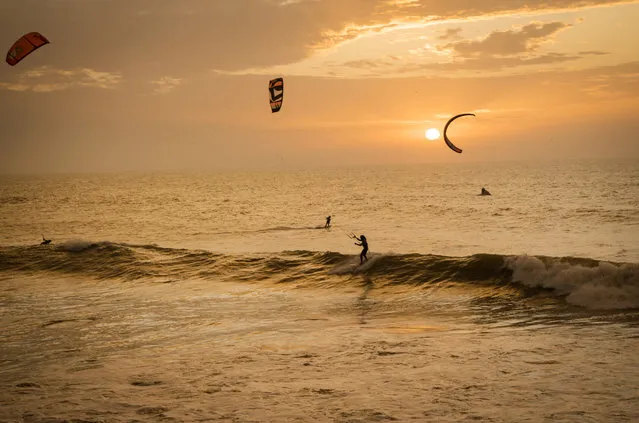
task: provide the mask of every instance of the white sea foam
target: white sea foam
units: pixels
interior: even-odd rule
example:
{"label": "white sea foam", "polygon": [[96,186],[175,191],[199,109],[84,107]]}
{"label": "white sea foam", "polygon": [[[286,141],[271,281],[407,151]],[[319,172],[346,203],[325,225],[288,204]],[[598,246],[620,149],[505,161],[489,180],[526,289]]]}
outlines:
{"label": "white sea foam", "polygon": [[599,262],[594,268],[581,264],[572,264],[564,261],[552,260],[545,261],[539,258],[525,255],[506,259],[507,265],[513,272],[513,281],[521,283],[527,286],[554,289],[559,295],[566,295],[566,302],[592,309],[616,309],[639,308],[639,265],[633,264],[616,265],[608,262]]}

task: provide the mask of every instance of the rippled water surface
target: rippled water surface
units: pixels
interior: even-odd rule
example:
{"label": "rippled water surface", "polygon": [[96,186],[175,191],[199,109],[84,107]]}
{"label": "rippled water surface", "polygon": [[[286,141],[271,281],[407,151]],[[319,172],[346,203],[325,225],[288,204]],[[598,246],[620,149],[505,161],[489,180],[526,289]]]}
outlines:
{"label": "rippled water surface", "polygon": [[[441,165],[344,169],[272,173],[73,175],[1,178],[0,199],[0,422],[337,422],[412,421],[439,422],[639,422],[639,166],[633,161],[568,163]],[[361,266],[349,233],[366,234],[371,246],[369,261]],[[323,229],[324,217],[333,215],[333,227]],[[38,245],[43,235],[53,240],[52,245]],[[483,185],[494,195],[477,196]]]}
{"label": "rippled water surface", "polygon": [[[60,242],[75,239],[137,243],[228,252],[253,252],[293,250],[356,252],[346,233],[367,234],[372,251],[404,253],[415,252],[458,256],[481,253],[575,256],[637,263],[639,255],[639,163],[634,161],[531,163],[452,164],[281,172],[198,174],[101,175],[22,177],[3,177],[0,192],[0,245],[30,244],[37,241],[41,234]],[[326,215],[333,215],[333,228],[329,234],[314,228],[323,227]],[[493,196],[478,196],[481,187],[486,187]]]}

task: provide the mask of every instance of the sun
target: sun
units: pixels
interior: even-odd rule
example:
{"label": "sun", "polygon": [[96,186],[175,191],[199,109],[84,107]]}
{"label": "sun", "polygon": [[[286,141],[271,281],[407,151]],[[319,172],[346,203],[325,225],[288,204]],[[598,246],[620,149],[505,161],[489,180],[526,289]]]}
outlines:
{"label": "sun", "polygon": [[439,139],[440,135],[440,133],[438,129],[434,128],[430,128],[426,130],[425,135],[426,138],[431,141]]}

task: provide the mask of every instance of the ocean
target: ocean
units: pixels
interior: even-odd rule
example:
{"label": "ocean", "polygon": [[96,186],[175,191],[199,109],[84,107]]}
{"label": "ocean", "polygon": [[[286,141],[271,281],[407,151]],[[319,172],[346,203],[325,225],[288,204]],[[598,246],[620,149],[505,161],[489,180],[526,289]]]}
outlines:
{"label": "ocean", "polygon": [[[123,422],[145,421],[294,422],[447,421],[536,422],[638,422],[639,416],[639,162],[631,160],[594,160],[586,161],[458,163],[301,170],[204,173],[151,173],[0,176],[0,422]],[[361,266],[351,233],[369,239],[368,261]],[[478,195],[484,186],[491,196]],[[329,214],[333,225],[323,227]],[[53,242],[40,246],[43,237]]]}

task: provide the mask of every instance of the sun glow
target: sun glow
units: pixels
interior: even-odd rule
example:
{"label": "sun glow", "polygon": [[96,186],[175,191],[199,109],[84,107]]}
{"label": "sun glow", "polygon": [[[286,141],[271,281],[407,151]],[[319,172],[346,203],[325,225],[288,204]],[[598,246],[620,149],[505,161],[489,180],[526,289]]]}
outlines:
{"label": "sun glow", "polygon": [[440,133],[438,129],[434,128],[430,128],[426,130],[425,135],[426,138],[431,141],[439,139],[440,135]]}

